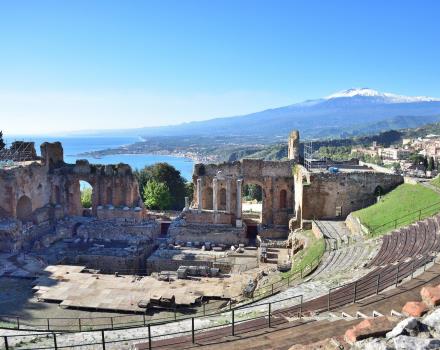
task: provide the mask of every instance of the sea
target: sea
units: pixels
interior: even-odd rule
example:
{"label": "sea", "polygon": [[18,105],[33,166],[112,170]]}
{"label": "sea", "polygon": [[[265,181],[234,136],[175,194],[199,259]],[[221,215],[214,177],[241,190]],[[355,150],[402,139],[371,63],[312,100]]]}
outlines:
{"label": "sea", "polygon": [[101,164],[110,164],[125,163],[130,165],[133,169],[141,169],[146,166],[161,162],[168,163],[176,168],[186,180],[191,181],[193,167],[194,163],[192,159],[163,155],[141,154],[121,154],[98,157],[100,158],[80,156],[80,154],[92,151],[102,150],[126,145],[141,141],[141,139],[136,137],[67,137],[60,137],[22,136],[20,137],[6,138],[6,142],[9,143],[15,140],[34,141],[38,155],[40,152],[40,144],[44,142],[52,142],[59,141],[63,144],[65,162],[70,163],[74,163],[79,159],[87,159],[90,163]]}

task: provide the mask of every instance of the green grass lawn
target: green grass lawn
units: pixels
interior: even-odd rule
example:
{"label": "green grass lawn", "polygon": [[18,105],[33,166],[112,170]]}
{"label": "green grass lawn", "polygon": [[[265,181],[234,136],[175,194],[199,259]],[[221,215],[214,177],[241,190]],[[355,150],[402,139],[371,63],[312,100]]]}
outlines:
{"label": "green grass lawn", "polygon": [[432,185],[437,187],[440,188],[440,176],[438,176],[436,177],[429,182],[432,184]]}
{"label": "green grass lawn", "polygon": [[303,250],[297,253],[294,257],[292,265],[292,271],[285,273],[285,276],[294,275],[303,269],[303,270],[307,267],[306,273],[310,272],[309,267],[312,262],[317,263],[316,259],[319,259],[323,255],[325,248],[325,244],[324,239],[317,239],[311,230],[302,232],[302,234],[308,238],[309,245]]}
{"label": "green grass lawn", "polygon": [[[440,202],[440,195],[434,191],[419,184],[415,185],[407,184],[402,184],[381,198],[380,202],[361,210],[354,212],[354,215],[359,218],[363,225],[364,225],[372,231],[372,235],[376,236],[387,232],[395,228],[407,225],[419,220],[419,212],[416,211]],[[440,205],[421,211],[421,218],[430,216],[440,211]],[[378,227],[385,224],[388,224],[383,227]]]}

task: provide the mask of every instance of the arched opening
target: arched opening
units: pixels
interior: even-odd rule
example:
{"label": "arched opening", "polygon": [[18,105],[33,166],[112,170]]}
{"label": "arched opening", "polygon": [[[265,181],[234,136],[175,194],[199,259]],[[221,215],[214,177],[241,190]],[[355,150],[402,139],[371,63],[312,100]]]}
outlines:
{"label": "arched opening", "polygon": [[247,230],[247,236],[251,241],[255,239],[258,233],[258,227],[262,222],[262,218],[264,203],[264,192],[260,184],[254,183],[246,183],[242,188],[242,218],[246,224]]}
{"label": "arched opening", "polygon": [[210,187],[209,187],[204,191],[204,195],[202,199],[202,208],[208,210],[212,210],[213,208],[213,189]]}
{"label": "arched opening", "polygon": [[219,192],[219,197],[218,201],[219,201],[218,205],[218,209],[221,211],[225,211],[226,209],[226,190],[225,188],[221,188]]}
{"label": "arched opening", "polygon": [[24,195],[18,200],[17,204],[16,209],[17,218],[22,221],[24,222],[33,220],[32,219],[32,203],[30,198]]}
{"label": "arched opening", "polygon": [[57,185],[54,186],[53,199],[53,204],[60,204],[61,202],[61,198],[60,187]]}
{"label": "arched opening", "polygon": [[374,191],[374,195],[377,197],[382,196],[384,194],[384,190],[383,189],[381,186],[376,186],[375,190]]}
{"label": "arched opening", "polygon": [[91,184],[89,182],[80,180],[80,203],[82,207],[82,212],[83,216],[91,216],[94,202],[93,204],[93,188]]}
{"label": "arched opening", "polygon": [[111,187],[107,187],[106,193],[106,197],[107,203],[108,205],[112,205],[113,203],[113,196],[112,189]]}
{"label": "arched opening", "polygon": [[283,190],[280,191],[279,204],[279,208],[282,209],[286,209],[287,207],[287,191],[283,189]]}

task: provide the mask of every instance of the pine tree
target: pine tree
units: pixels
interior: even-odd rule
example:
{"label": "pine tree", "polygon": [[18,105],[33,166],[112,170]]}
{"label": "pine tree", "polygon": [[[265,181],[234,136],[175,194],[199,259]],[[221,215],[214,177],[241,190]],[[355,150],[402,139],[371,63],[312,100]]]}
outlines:
{"label": "pine tree", "polygon": [[0,131],[0,150],[4,149],[6,145],[3,139],[3,133],[4,132]]}

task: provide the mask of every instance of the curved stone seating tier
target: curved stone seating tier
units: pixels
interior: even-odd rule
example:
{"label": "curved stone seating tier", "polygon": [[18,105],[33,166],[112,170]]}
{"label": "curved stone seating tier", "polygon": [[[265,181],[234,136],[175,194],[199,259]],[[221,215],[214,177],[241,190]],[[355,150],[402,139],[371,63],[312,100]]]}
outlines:
{"label": "curved stone seating tier", "polygon": [[409,226],[397,229],[386,235],[382,239],[382,244],[380,250],[376,256],[366,267],[381,266],[390,264],[410,258],[421,256],[426,256],[431,254],[440,252],[440,215],[420,221]]}
{"label": "curved stone seating tier", "polygon": [[326,252],[322,261],[322,262],[310,277],[312,279],[327,277],[328,273],[333,275],[355,269],[361,266],[363,266],[368,259],[371,252],[371,246],[365,243],[366,244],[357,243],[357,244],[328,252]]}

